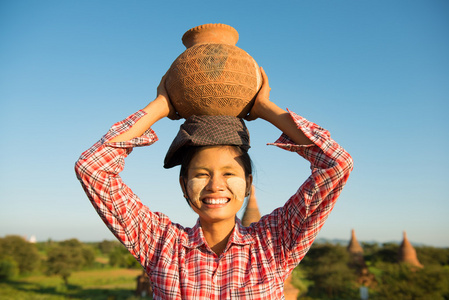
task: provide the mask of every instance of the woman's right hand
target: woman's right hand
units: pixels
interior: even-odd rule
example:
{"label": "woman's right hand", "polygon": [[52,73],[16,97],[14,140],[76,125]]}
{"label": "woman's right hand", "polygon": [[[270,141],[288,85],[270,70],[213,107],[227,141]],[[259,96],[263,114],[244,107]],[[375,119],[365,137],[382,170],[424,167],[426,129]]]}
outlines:
{"label": "woman's right hand", "polygon": [[157,89],[157,96],[155,100],[161,104],[157,107],[160,107],[163,117],[167,117],[172,120],[177,120],[181,118],[171,103],[165,85],[166,80],[167,76],[167,72],[162,78]]}

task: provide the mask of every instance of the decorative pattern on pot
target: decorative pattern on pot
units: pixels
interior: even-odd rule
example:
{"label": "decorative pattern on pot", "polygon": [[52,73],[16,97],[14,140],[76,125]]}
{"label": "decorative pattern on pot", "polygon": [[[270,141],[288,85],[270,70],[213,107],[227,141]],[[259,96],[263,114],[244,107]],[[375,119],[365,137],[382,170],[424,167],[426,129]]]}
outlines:
{"label": "decorative pattern on pot", "polygon": [[182,118],[187,118],[192,115],[224,115],[235,116],[243,118],[250,110],[256,95],[262,83],[259,67],[255,60],[246,52],[235,45],[239,37],[238,33],[233,27],[223,24],[206,24],[189,29],[182,37],[182,41],[187,49],[174,61],[169,70],[166,82],[166,88],[173,106]]}

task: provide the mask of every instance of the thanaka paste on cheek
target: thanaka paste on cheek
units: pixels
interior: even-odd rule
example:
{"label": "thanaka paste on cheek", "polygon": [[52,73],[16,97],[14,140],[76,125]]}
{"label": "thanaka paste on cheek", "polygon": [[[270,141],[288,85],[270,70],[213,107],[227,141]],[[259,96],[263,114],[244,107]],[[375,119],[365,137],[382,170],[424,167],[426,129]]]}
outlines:
{"label": "thanaka paste on cheek", "polygon": [[188,181],[187,186],[188,191],[192,201],[198,202],[200,198],[201,191],[204,189],[207,184],[207,179],[203,178],[193,178]]}
{"label": "thanaka paste on cheek", "polygon": [[[187,183],[188,194],[192,201],[199,202],[201,193],[203,191],[208,183],[208,179],[204,178],[191,178]],[[243,202],[246,192],[246,181],[242,178],[237,177],[233,177],[226,180],[227,186],[230,191],[238,201]]]}
{"label": "thanaka paste on cheek", "polygon": [[227,184],[229,189],[237,200],[243,202],[246,192],[246,180],[242,178],[238,177],[227,178]]}

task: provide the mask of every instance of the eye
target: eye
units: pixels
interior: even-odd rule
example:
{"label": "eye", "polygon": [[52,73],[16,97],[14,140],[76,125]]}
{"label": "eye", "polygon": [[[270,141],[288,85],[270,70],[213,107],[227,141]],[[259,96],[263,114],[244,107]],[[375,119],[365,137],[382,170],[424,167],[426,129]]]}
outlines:
{"label": "eye", "polygon": [[229,177],[230,176],[235,176],[236,174],[232,172],[225,172],[224,175],[225,176]]}
{"label": "eye", "polygon": [[207,173],[203,172],[199,172],[195,174],[194,177],[199,178],[207,177],[210,175]]}

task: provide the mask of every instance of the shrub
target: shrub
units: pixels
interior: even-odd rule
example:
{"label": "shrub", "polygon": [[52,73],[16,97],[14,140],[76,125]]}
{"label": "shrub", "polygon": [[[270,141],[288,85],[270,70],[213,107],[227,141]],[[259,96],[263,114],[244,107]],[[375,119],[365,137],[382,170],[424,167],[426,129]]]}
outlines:
{"label": "shrub", "polygon": [[8,280],[14,278],[19,272],[19,270],[17,262],[11,257],[6,257],[6,256],[0,260],[0,280]]}
{"label": "shrub", "polygon": [[355,271],[349,268],[350,258],[348,253],[344,247],[338,245],[324,244],[319,244],[312,247],[300,265],[306,273],[307,279],[313,282],[308,288],[307,296],[317,297],[319,299],[356,299],[358,295]]}
{"label": "shrub", "polygon": [[14,260],[16,263],[18,268],[19,274],[24,274],[32,272],[38,268],[40,264],[40,256],[37,249],[35,244],[30,243],[20,236],[11,235],[0,239],[0,260],[6,259],[6,261]]}
{"label": "shrub", "polygon": [[406,264],[400,264],[380,263],[377,267],[383,271],[378,279],[378,286],[375,291],[374,295],[374,299],[428,299],[439,300],[448,299],[449,295],[449,269],[436,265],[420,268],[412,267]]}
{"label": "shrub", "polygon": [[92,265],[95,259],[94,250],[84,245],[76,239],[70,239],[57,244],[48,250],[46,264],[47,268],[46,273],[48,275],[60,275],[66,285],[68,285],[68,279],[72,272]]}
{"label": "shrub", "polygon": [[120,244],[112,250],[109,254],[109,263],[111,266],[127,268],[141,268],[141,265],[139,263],[129,252],[122,244]]}

